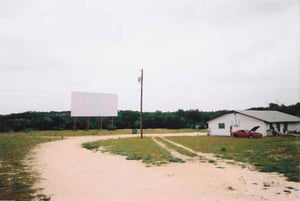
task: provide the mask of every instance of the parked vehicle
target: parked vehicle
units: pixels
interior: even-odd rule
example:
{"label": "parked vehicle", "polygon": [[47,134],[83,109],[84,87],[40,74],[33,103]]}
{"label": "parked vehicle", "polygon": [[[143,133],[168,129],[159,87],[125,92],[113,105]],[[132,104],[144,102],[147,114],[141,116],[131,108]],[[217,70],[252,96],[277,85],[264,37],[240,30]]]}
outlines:
{"label": "parked vehicle", "polygon": [[233,137],[254,138],[261,138],[263,135],[260,133],[255,132],[259,127],[260,126],[256,126],[251,129],[249,130],[241,130],[233,131],[232,134]]}

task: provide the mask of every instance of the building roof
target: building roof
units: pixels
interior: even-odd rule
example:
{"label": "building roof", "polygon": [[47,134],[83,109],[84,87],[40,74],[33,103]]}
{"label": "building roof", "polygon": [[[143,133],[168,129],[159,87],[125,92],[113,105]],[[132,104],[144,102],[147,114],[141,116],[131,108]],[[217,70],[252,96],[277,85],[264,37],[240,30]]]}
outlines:
{"label": "building roof", "polygon": [[296,116],[291,115],[281,112],[276,111],[258,110],[245,110],[241,111],[235,111],[241,114],[255,118],[263,121],[271,123],[282,122],[300,122],[300,118]]}

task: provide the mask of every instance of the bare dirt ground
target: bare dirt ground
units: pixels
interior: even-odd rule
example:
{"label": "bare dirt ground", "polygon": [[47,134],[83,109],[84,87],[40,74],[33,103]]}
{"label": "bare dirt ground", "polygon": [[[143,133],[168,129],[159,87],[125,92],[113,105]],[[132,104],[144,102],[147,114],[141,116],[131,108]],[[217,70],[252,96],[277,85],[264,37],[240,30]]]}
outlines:
{"label": "bare dirt ground", "polygon": [[[94,152],[81,148],[81,143],[100,139],[126,137],[124,134],[123,136],[83,137],[75,137],[57,141],[41,144],[35,151],[36,161],[36,167],[42,179],[37,185],[38,188],[43,188],[42,193],[51,197],[51,201],[89,201],[136,200],[151,201],[155,200],[170,201],[178,200],[199,201],[210,200],[214,201],[221,200],[280,200],[284,201],[293,200],[300,200],[299,183],[289,182],[281,175],[273,173],[264,173],[253,171],[234,164],[229,164],[224,161],[219,161],[215,164],[206,162],[205,163],[195,160],[184,163],[176,164],[173,163],[158,167],[148,167],[140,161],[127,161],[125,157],[98,152]],[[127,137],[133,137],[133,135],[127,135]],[[194,132],[190,135],[197,135]]]}

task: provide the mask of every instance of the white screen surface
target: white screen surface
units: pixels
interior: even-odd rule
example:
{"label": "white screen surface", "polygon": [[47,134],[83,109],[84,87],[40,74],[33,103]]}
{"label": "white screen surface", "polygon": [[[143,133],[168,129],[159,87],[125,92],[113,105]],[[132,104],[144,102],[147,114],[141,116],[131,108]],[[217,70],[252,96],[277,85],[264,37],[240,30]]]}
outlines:
{"label": "white screen surface", "polygon": [[118,102],[118,98],[117,94],[94,93],[80,92],[72,92],[71,95],[71,116],[74,117],[112,117],[117,116],[118,112],[118,108],[117,106]]}

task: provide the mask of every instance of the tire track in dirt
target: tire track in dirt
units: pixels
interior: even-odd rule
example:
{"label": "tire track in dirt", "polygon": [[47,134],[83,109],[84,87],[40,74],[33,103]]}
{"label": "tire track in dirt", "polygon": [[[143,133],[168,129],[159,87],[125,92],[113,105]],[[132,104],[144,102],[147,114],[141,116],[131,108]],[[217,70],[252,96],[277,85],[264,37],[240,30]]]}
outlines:
{"label": "tire track in dirt", "polygon": [[152,140],[161,147],[169,152],[173,157],[181,159],[185,162],[185,161],[189,159],[188,157],[180,153],[175,150],[168,147],[167,145],[162,142],[157,140],[156,137],[152,137]]}

